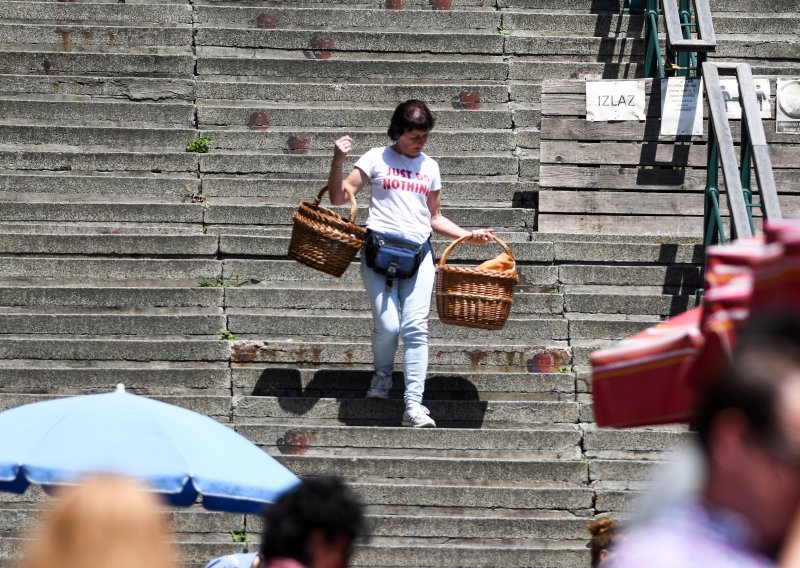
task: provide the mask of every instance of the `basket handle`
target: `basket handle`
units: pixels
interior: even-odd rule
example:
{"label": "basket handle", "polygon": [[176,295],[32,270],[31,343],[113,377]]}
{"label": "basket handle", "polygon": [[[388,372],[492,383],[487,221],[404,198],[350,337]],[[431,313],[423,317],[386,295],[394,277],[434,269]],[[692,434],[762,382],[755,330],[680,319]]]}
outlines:
{"label": "basket handle", "polygon": [[[348,197],[350,201],[351,208],[349,220],[350,224],[354,224],[355,222],[357,210],[357,203],[354,195],[351,191],[344,187],[342,189]],[[324,194],[329,190],[327,185],[321,189],[317,195],[314,200],[314,205],[318,207]]]}
{"label": "basket handle", "polygon": [[[444,266],[449,255],[455,248],[457,246],[471,238],[471,235],[467,235],[452,242],[445,250],[440,259],[438,266],[442,267]],[[511,250],[505,242],[495,235],[491,234],[492,239],[498,243],[511,258],[516,263],[514,256]]]}

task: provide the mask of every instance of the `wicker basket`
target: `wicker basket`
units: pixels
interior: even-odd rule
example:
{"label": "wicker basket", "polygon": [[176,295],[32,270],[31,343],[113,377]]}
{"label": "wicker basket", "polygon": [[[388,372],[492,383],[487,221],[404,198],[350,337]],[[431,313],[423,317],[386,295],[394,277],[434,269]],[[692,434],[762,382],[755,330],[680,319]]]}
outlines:
{"label": "wicker basket", "polygon": [[[514,286],[519,279],[516,269],[505,271],[484,270],[476,267],[447,265],[446,260],[454,248],[470,237],[462,237],[451,244],[444,252],[436,269],[435,290],[438,317],[442,323],[491,330],[498,330],[503,328],[508,317],[513,299]],[[513,258],[513,254],[505,242],[493,235],[494,240]]]}
{"label": "wicker basket", "polygon": [[337,213],[319,206],[322,197],[328,189],[324,186],[312,202],[301,202],[297,210],[293,214],[293,228],[289,248],[288,257],[305,265],[338,277],[343,274],[363,245],[366,230],[354,224],[357,209],[356,200],[351,192],[344,190],[350,199],[351,209],[348,220]]}

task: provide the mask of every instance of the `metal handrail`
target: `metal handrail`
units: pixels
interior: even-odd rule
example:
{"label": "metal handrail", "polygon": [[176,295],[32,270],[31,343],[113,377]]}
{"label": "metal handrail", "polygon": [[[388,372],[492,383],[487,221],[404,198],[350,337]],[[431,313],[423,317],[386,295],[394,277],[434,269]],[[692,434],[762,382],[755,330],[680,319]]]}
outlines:
{"label": "metal handrail", "polygon": [[[727,190],[726,192],[731,219],[730,239],[752,236],[756,231],[751,209],[759,206],[765,219],[778,220],[781,216],[776,187],[751,71],[748,64],[724,64],[704,63],[702,71],[709,110],[709,125],[707,153],[707,178],[705,190],[704,238],[705,246],[726,242],[719,204],[720,187],[718,173],[721,164]],[[739,100],[742,107],[741,135],[741,171],[738,163],[724,99],[719,79],[720,73],[736,75],[739,88]],[[756,205],[752,204],[751,173],[751,163],[755,165],[757,183],[762,200]]]}
{"label": "metal handrail", "polygon": [[[668,72],[673,72],[675,76],[699,76],[702,71],[702,64],[707,60],[707,54],[716,50],[716,40],[710,6],[708,0],[627,0],[627,12],[643,14],[645,22],[645,76],[656,78],[665,78]],[[658,17],[663,12],[666,31],[667,60],[669,64],[665,66],[658,35]],[[692,8],[694,4],[695,23],[692,22]]]}

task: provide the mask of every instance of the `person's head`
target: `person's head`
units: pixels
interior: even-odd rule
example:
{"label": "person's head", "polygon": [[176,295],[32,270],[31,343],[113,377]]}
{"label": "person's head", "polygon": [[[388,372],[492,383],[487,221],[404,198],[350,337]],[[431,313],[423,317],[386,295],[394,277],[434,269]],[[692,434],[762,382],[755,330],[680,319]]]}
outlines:
{"label": "person's head", "polygon": [[394,141],[396,149],[401,153],[410,157],[415,157],[421,152],[427,141],[429,133],[434,128],[435,120],[431,112],[424,102],[415,99],[411,99],[397,106],[392,116],[388,130],[389,137]]}
{"label": "person's head", "polygon": [[772,552],[781,544],[791,519],[800,504],[800,317],[799,313],[783,312],[755,318],[741,330],[731,363],[722,375],[708,390],[697,417],[698,438],[709,463],[704,495],[711,503],[736,510],[749,519],[767,551]]}
{"label": "person's head", "polygon": [[273,558],[291,558],[310,568],[342,568],[347,567],[356,538],[365,536],[363,513],[363,506],[351,490],[338,477],[307,478],[295,488],[281,496],[276,503],[267,509],[264,516],[264,529],[261,547],[261,556],[267,561]]}
{"label": "person's head", "polygon": [[591,568],[597,568],[606,557],[616,535],[617,527],[613,519],[609,517],[600,517],[586,524],[591,535],[590,548]]}
{"label": "person's head", "polygon": [[160,499],[137,482],[112,476],[98,476],[87,479],[78,486],[62,488],[52,509],[48,510],[38,525],[23,560],[23,568],[178,568],[177,554],[171,541],[171,532],[167,518],[163,513]]}

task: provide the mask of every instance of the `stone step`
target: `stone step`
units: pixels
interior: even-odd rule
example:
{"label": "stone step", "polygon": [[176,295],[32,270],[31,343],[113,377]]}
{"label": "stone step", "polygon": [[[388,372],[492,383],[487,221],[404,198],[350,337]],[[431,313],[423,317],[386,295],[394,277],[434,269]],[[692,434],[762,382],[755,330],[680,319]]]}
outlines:
{"label": "stone step", "polygon": [[[259,236],[220,234],[220,250],[223,255],[238,256],[284,256],[289,249],[289,235]],[[544,242],[528,242],[517,240],[526,236],[525,232],[509,233],[519,235],[518,239],[507,243],[514,257],[517,262],[553,262],[553,244]],[[455,247],[446,261],[461,264],[468,262],[482,262],[501,252],[501,248],[497,244],[481,245],[473,245],[465,243]],[[443,213],[452,220],[458,220],[466,226],[470,226],[479,219],[469,218],[461,208],[442,208]],[[490,208],[486,207],[479,212],[486,217],[485,222],[498,221],[505,222],[499,213],[509,213],[501,208]],[[432,243],[437,256],[441,255],[452,240],[436,238]],[[270,206],[261,206],[265,218],[276,220],[283,216],[269,212],[279,208]],[[242,223],[246,222],[249,211],[243,207],[232,207],[241,211]],[[216,207],[213,201],[209,210],[210,215]],[[237,214],[230,214],[229,219],[233,220]],[[521,212],[530,211],[523,209],[515,209]],[[292,212],[287,211],[289,219]]]}
{"label": "stone step", "polygon": [[[543,357],[555,369],[563,368],[571,363],[571,353],[566,343],[553,341],[537,345],[529,343],[516,343],[506,340],[478,347],[471,341],[432,339],[430,343],[429,366],[462,367],[477,371],[482,370],[494,372],[535,372],[542,368]],[[316,365],[373,364],[371,342],[368,338],[352,337],[345,341],[328,337],[271,337],[263,336],[243,336],[231,345],[231,358],[233,363],[253,363],[290,364],[294,366]]]}
{"label": "stone step", "polygon": [[[256,334],[266,330],[278,330],[286,336],[308,335],[338,337],[359,336],[367,335],[372,330],[372,316],[368,311],[358,312],[350,310],[299,310],[259,308],[229,308],[228,313],[228,329],[236,335]],[[567,321],[560,317],[537,317],[525,314],[514,314],[514,310],[502,330],[490,331],[444,324],[432,316],[429,326],[431,338],[476,339],[495,341],[502,339],[512,339],[529,341],[555,341],[568,339]],[[610,330],[628,329],[620,325],[614,326],[604,320],[592,320],[594,326],[604,329],[603,324]],[[591,324],[582,322],[575,327],[580,334],[585,326],[591,329]],[[631,328],[640,322],[631,322]]]}
{"label": "stone step", "polygon": [[62,278],[71,279],[90,279],[108,282],[115,279],[138,279],[145,275],[149,278],[191,280],[199,282],[203,278],[212,280],[222,276],[222,262],[215,260],[155,259],[104,259],[78,256],[70,257],[49,257],[39,256],[27,257],[3,256],[0,265],[0,278],[21,278],[44,279]]}
{"label": "stone step", "polygon": [[661,317],[657,315],[627,314],[612,314],[592,313],[588,314],[578,313],[567,313],[565,315],[569,323],[569,339],[621,339],[633,335],[662,321]]}
{"label": "stone step", "polygon": [[230,368],[226,362],[174,361],[144,361],[131,363],[126,361],[76,361],[0,359],[0,393],[58,394],[62,395],[107,392],[114,387],[113,383],[123,383],[129,392],[151,396],[158,395],[206,395],[225,396],[230,394]]}
{"label": "stone step", "polygon": [[661,293],[664,289],[646,293],[631,293],[630,287],[596,286],[570,286],[564,293],[564,309],[568,312],[611,314],[650,314],[662,316],[669,316],[676,315],[694,307],[699,304],[697,297],[690,289],[681,294]]}
{"label": "stone step", "polygon": [[221,308],[179,308],[175,307],[163,308],[121,308],[13,307],[0,307],[0,334],[27,334],[104,335],[213,335],[225,329],[226,319]]}
{"label": "stone step", "polygon": [[496,29],[468,30],[443,30],[426,28],[411,30],[401,30],[365,28],[354,30],[329,29],[324,31],[309,29],[260,29],[230,28],[217,25],[213,27],[198,27],[194,38],[198,46],[249,49],[303,50],[309,53],[313,59],[330,59],[333,52],[348,51],[379,53],[409,53],[474,54],[482,56],[499,55],[503,54],[504,38]]}
{"label": "stone step", "polygon": [[170,24],[160,23],[149,25],[145,23],[129,26],[119,23],[108,25],[99,24],[91,19],[76,23],[66,22],[55,24],[50,21],[33,22],[27,19],[22,22],[0,22],[0,41],[7,46],[16,46],[21,50],[33,45],[58,49],[62,52],[74,52],[142,48],[158,46],[169,46],[174,47],[191,45],[193,32],[191,24]]}
{"label": "stone step", "polygon": [[[302,153],[303,140],[294,140],[293,145],[296,149],[290,153],[288,149],[281,153],[213,150],[200,156],[200,171],[204,173],[247,174],[251,173],[288,174],[301,174],[306,175],[310,172],[325,172],[329,171],[331,156],[330,151],[322,152],[307,150],[307,154]],[[442,175],[475,175],[480,176],[519,175],[529,178],[538,179],[538,151],[530,151],[522,156],[517,156],[510,152],[484,152],[464,153],[459,155],[432,153],[431,157],[438,161]],[[350,170],[355,162],[357,157],[350,157],[344,164],[344,170]],[[3,153],[0,151],[0,166],[3,166]]]}
{"label": "stone step", "polygon": [[[302,154],[312,151],[329,154],[335,140],[346,132],[353,137],[360,151],[365,151],[369,148],[383,146],[388,143],[385,127],[387,120],[382,127],[368,128],[354,125],[328,128],[306,127],[270,127],[265,131],[254,130],[247,126],[200,130],[197,134],[212,139],[213,152],[231,150],[263,150],[271,153]],[[539,128],[519,129],[493,129],[472,123],[469,128],[449,129],[437,129],[426,146],[427,153],[433,154],[462,151],[466,153],[489,153],[512,152],[520,144],[528,148],[539,148]],[[107,145],[123,145],[126,131],[119,129],[87,129],[76,130],[76,142],[85,138],[89,141],[108,139]],[[147,140],[163,140],[163,145],[171,148],[180,147],[193,137],[185,131],[159,129],[145,132]],[[8,136],[11,143],[27,140],[23,133]],[[6,130],[0,126],[0,132]],[[7,130],[18,131],[9,127]]]}
{"label": "stone step", "polygon": [[337,29],[356,28],[383,28],[447,30],[451,29],[496,31],[501,24],[501,12],[487,9],[431,10],[421,10],[411,5],[406,10],[376,9],[363,6],[321,8],[309,8],[295,2],[298,7],[276,5],[264,6],[230,6],[210,4],[198,4],[195,9],[196,20],[199,25],[220,28],[259,28],[264,30],[294,28],[328,28],[331,22],[335,20]]}
{"label": "stone step", "polygon": [[464,566],[483,567],[495,567],[499,565],[504,567],[543,566],[576,567],[585,566],[589,558],[584,544],[578,545],[548,541],[531,541],[521,545],[513,545],[496,541],[491,545],[463,546],[433,542],[428,545],[413,543],[406,545],[377,545],[357,548],[352,562],[353,566],[371,566],[431,568]]}
{"label": "stone step", "polygon": [[620,429],[622,430],[590,428],[585,431],[582,442],[587,455],[593,458],[610,459],[621,459],[625,457],[630,457],[632,453],[639,453],[647,455],[657,452],[671,451],[695,438],[685,425],[658,428],[638,429]]}
{"label": "stone step", "polygon": [[573,540],[583,542],[586,532],[587,517],[538,518],[480,517],[463,517],[402,515],[368,515],[367,519],[370,524],[372,537],[440,537],[458,539],[463,539],[465,544],[471,539],[543,539],[563,541]]}
{"label": "stone step", "polygon": [[[348,106],[343,108],[337,103],[345,101],[327,101],[314,104],[309,102],[302,104],[242,100],[240,94],[237,100],[199,100],[197,104],[197,120],[200,128],[213,128],[221,126],[243,127],[264,131],[271,131],[276,127],[294,127],[320,129],[334,127],[347,127],[370,133],[369,127],[383,130],[385,140],[385,129],[391,118],[393,111],[385,102],[369,103],[356,103],[348,100]],[[436,119],[436,135],[447,133],[447,129],[511,129],[513,110],[504,101],[498,103],[480,102],[478,109],[454,108],[455,103],[428,104]]]}
{"label": "stone step", "polygon": [[112,194],[119,197],[140,196],[155,196],[159,198],[174,198],[187,199],[200,191],[200,181],[196,175],[192,176],[177,174],[155,174],[148,172],[118,172],[112,175],[107,175],[103,173],[62,171],[57,174],[45,172],[21,171],[6,170],[0,173],[0,191],[18,193],[48,193],[75,196],[85,194]]}
{"label": "stone step", "polygon": [[693,290],[702,285],[701,267],[694,265],[657,266],[617,265],[574,265],[566,264],[558,267],[559,279],[562,284],[579,285],[630,286],[665,286]]}
{"label": "stone step", "polygon": [[409,85],[401,79],[394,82],[375,80],[371,82],[366,79],[343,82],[321,82],[308,79],[284,80],[279,79],[213,76],[198,77],[196,85],[198,99],[209,101],[215,99],[261,101],[313,101],[371,103],[384,104],[388,101],[400,101],[416,97],[429,103],[448,103],[463,108],[462,97],[466,103],[473,103],[476,91],[481,105],[509,102],[509,87],[502,82],[480,81],[469,76],[459,78],[455,77],[451,80],[431,78],[423,83]]}
{"label": "stone step", "polygon": [[[115,53],[94,52],[66,53],[44,47],[34,50],[33,46],[18,48],[11,46],[0,50],[0,72],[14,74],[42,74],[56,76],[64,74],[83,74],[109,76],[145,76],[153,74],[161,77],[192,78],[194,70],[194,59],[188,45],[183,47],[167,48],[139,48],[139,52],[132,49],[124,53],[121,47]],[[153,53],[142,53],[149,50]]]}
{"label": "stone step", "polygon": [[[238,423],[262,422],[269,419],[283,426],[291,424],[293,428],[302,428],[302,424],[294,422],[300,419],[324,422],[329,425],[399,426],[404,407],[402,399],[374,400],[362,398],[340,399],[305,397],[259,397],[239,397],[234,404],[234,421]],[[441,427],[457,427],[479,428],[485,423],[520,424],[563,423],[572,424],[578,422],[578,404],[567,401],[504,401],[426,400],[425,403],[434,418]],[[563,448],[570,456],[574,447]],[[461,443],[453,447],[464,448]]]}
{"label": "stone step", "polygon": [[[526,372],[495,372],[490,369],[478,370],[467,367],[451,367],[429,366],[425,389],[426,399],[469,400],[548,400],[545,395],[550,395],[550,400],[571,400],[575,392],[575,377],[565,369],[556,369],[552,358],[545,355],[531,365],[531,370]],[[233,363],[231,369],[233,394],[238,395],[271,396],[289,397],[296,396],[323,396],[331,398],[358,398],[365,393],[372,378],[373,368],[371,364],[351,364],[344,367],[297,366],[293,368],[264,364]],[[390,398],[402,398],[403,374],[397,370],[393,375],[394,383],[390,393]]]}
{"label": "stone step", "polygon": [[108,308],[161,307],[222,307],[225,291],[220,287],[199,287],[199,280],[128,280],[92,281],[55,278],[48,280],[38,278],[0,279],[0,306],[54,307],[59,306]]}
{"label": "stone step", "polygon": [[[202,224],[204,217],[204,206],[198,203],[153,203],[140,200],[127,203],[123,202],[112,202],[108,199],[102,202],[76,202],[76,200],[65,200],[61,197],[44,194],[34,201],[28,195],[26,201],[13,201],[5,203],[0,214],[0,221],[72,221],[101,222],[186,223]],[[198,239],[197,243],[213,242],[214,236],[209,239]]]}
{"label": "stone step", "polygon": [[[81,96],[96,97],[104,99],[115,98],[124,101],[175,101],[180,100],[193,102],[195,95],[195,82],[193,78],[138,77],[114,77],[99,72],[97,76],[87,75],[72,75],[62,71],[60,75],[56,74],[49,75],[5,74],[0,76],[0,93],[14,96],[26,93],[40,96],[44,95]],[[25,7],[30,4],[24,1]]]}
{"label": "stone step", "polygon": [[427,479],[435,480],[464,479],[475,479],[511,481],[521,480],[558,481],[567,481],[573,483],[585,483],[587,476],[587,463],[579,460],[572,461],[547,459],[540,461],[525,459],[512,460],[508,459],[501,459],[398,457],[357,457],[332,455],[325,457],[290,455],[279,455],[275,458],[298,475],[310,475],[379,476],[391,478],[407,478],[417,476],[424,471]]}
{"label": "stone step", "polygon": [[143,148],[164,148],[175,152],[184,150],[185,146],[200,133],[188,127],[183,128],[157,127],[97,126],[51,126],[33,121],[26,121],[26,124],[0,124],[0,134],[7,145],[31,146],[36,145],[59,149],[64,147],[58,144],[58,140],[69,140],[72,147],[95,146],[109,148],[118,147],[122,149],[130,148],[132,139]]}
{"label": "stone step", "polygon": [[[202,225],[195,225],[179,223],[162,223],[158,224],[148,223],[102,222],[62,221],[58,227],[58,234],[65,235],[140,235],[144,233],[151,235],[178,235],[187,236],[204,234]],[[52,235],[54,230],[53,224],[46,221],[10,221],[8,222],[0,222],[0,230],[11,234],[26,235]],[[0,197],[9,195],[0,193]]]}
{"label": "stone step", "polygon": [[[81,254],[104,255],[143,255],[148,257],[169,256],[191,257],[196,256],[215,257],[218,250],[218,238],[214,235],[177,235],[79,234],[23,234],[5,233],[0,235],[0,254],[45,254],[52,255],[61,254],[72,255]],[[125,216],[135,221],[135,215]]]}
{"label": "stone step", "polygon": [[555,244],[554,257],[562,261],[569,262],[579,262],[606,263],[610,264],[623,263],[684,264],[694,264],[698,265],[704,263],[704,250],[702,245],[698,243],[633,242],[633,237],[627,236],[624,242],[617,242],[611,247],[605,242],[597,240],[593,234],[582,237],[576,235],[572,241],[559,240]]}
{"label": "stone step", "polygon": [[[585,10],[589,9],[593,12],[619,12],[622,7],[620,0],[593,0],[590,8],[584,0],[565,0],[559,3],[559,10]],[[710,0],[711,12],[746,12],[751,15],[754,11],[752,4],[745,0]],[[502,9],[514,8],[544,10],[552,10],[552,3],[547,0],[499,0],[498,7]],[[767,4],[759,5],[757,13],[766,14],[784,12],[796,12],[798,8],[796,0],[775,0]]]}
{"label": "stone step", "polygon": [[0,100],[0,109],[4,121],[11,119],[31,119],[47,121],[49,126],[62,125],[66,122],[77,122],[82,125],[94,123],[113,122],[130,127],[137,123],[145,123],[165,127],[169,126],[189,128],[193,128],[195,107],[185,103],[170,103],[122,102],[109,99],[74,100],[75,96],[55,95],[35,98],[29,95],[3,96]]}
{"label": "stone step", "polygon": [[64,3],[44,1],[39,2],[26,0],[18,1],[3,0],[0,4],[0,19],[4,20],[47,21],[51,20],[82,21],[147,24],[192,24],[192,7],[184,2],[157,0],[150,2],[128,2],[118,6],[116,1],[108,0],[93,0],[91,4],[73,3]]}
{"label": "stone step", "polygon": [[[276,288],[266,286],[260,287],[237,288],[228,290],[226,294],[226,306],[230,308],[242,308],[253,309],[266,308],[270,309],[331,310],[353,310],[364,311],[369,309],[367,295],[363,289],[356,290],[295,288],[290,289]],[[563,297],[559,294],[515,292],[512,314],[520,317],[524,314],[561,314],[563,307]]]}
{"label": "stone step", "polygon": [[[320,271],[305,266],[295,261],[281,260],[230,259],[223,261],[226,275],[238,275],[243,278],[257,278],[261,280],[319,282],[334,282],[334,277]],[[553,286],[557,284],[559,266],[519,264],[517,268],[520,278],[519,287]],[[337,281],[347,283],[362,283],[358,262],[354,261]],[[3,269],[0,265],[0,278],[4,275]],[[210,277],[198,273],[198,277]]]}
{"label": "stone step", "polygon": [[[600,37],[616,36],[641,37],[644,29],[643,16],[622,14],[618,12],[586,13],[592,9],[584,6],[583,10],[566,13],[561,12],[512,10],[502,12],[502,25],[509,30],[552,32],[560,32],[565,35],[592,35]],[[713,12],[713,24],[716,33],[727,34],[735,33],[752,34],[798,33],[798,23],[795,14],[754,12],[743,13]]]}
{"label": "stone step", "polygon": [[104,148],[63,148],[47,150],[19,147],[0,147],[0,170],[33,170],[37,173],[45,173],[49,171],[118,172],[126,171],[159,173],[168,172],[189,172],[196,173],[199,159],[198,154],[184,151],[148,150],[133,151],[120,149],[115,151]]}
{"label": "stone step", "polygon": [[540,429],[529,427],[522,429],[467,429],[463,430],[451,428],[419,429],[354,426],[314,426],[278,424],[238,424],[235,429],[254,443],[268,447],[276,446],[281,453],[302,455],[311,450],[323,448],[338,448],[346,450],[350,448],[391,449],[408,450],[410,454],[417,450],[448,450],[457,447],[465,451],[478,450],[529,450],[533,451],[548,450],[570,451],[580,444],[581,433],[576,429],[547,427]]}
{"label": "stone step", "polygon": [[570,483],[523,480],[513,483],[507,483],[488,480],[464,480],[459,476],[435,484],[417,479],[386,479],[355,476],[347,480],[367,505],[383,505],[416,506],[422,503],[432,507],[447,507],[477,510],[484,508],[515,510],[533,509],[558,510],[579,514],[592,506],[593,490],[584,485]]}

